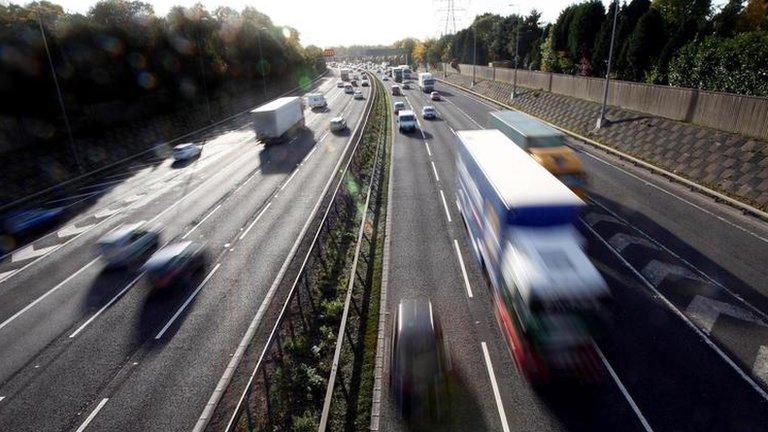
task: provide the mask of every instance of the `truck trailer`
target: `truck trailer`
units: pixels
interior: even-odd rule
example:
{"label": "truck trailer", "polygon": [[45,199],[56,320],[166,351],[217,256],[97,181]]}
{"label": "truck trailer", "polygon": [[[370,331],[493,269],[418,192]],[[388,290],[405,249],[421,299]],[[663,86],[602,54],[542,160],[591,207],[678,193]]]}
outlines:
{"label": "truck trailer", "polygon": [[256,132],[256,138],[266,144],[273,144],[281,142],[288,138],[297,134],[299,130],[305,128],[304,108],[304,104],[301,97],[282,97],[267,103],[251,111],[254,128]]}
{"label": "truck trailer", "polygon": [[424,92],[432,92],[434,89],[434,85],[435,81],[431,73],[423,72],[424,73],[419,73],[418,78],[418,84],[420,89]]}

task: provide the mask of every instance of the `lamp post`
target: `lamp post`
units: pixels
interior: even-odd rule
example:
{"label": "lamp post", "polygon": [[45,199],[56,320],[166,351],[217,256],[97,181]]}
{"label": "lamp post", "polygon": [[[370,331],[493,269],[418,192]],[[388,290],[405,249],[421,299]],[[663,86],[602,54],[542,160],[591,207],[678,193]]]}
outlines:
{"label": "lamp post", "polygon": [[78,173],[83,174],[84,172],[77,153],[68,116],[66,110],[61,91],[52,60],[40,13],[37,11],[38,22],[42,37],[50,69],[57,93],[59,105],[64,119],[65,126],[67,130],[69,141],[70,150],[73,156]]}
{"label": "lamp post", "polygon": [[[515,56],[514,61],[513,84],[513,88],[510,97],[513,101],[517,93],[516,91],[517,79],[518,66],[519,52],[519,46],[520,32],[519,34],[520,26],[520,15],[521,14],[517,13],[516,26],[516,33]],[[514,6],[513,4],[509,6]]]}
{"label": "lamp post", "polygon": [[606,121],[605,115],[608,96],[609,88],[612,59],[614,47],[614,41],[619,5],[618,0],[614,0],[614,13],[608,60],[605,82],[604,87],[603,101],[600,112],[600,115],[596,123],[596,129],[600,129]]}
{"label": "lamp post", "polygon": [[257,32],[257,40],[258,44],[260,61],[259,64],[261,67],[262,76],[263,92],[265,100],[267,96],[267,85],[266,83],[267,77],[265,65],[265,60],[263,56],[261,38],[261,31],[265,31],[269,30],[265,27],[260,27]]}
{"label": "lamp post", "polygon": [[476,25],[477,24],[473,23],[473,57],[472,80],[472,86],[473,88],[476,84],[476,73],[477,53],[477,45],[476,41],[477,31]]}

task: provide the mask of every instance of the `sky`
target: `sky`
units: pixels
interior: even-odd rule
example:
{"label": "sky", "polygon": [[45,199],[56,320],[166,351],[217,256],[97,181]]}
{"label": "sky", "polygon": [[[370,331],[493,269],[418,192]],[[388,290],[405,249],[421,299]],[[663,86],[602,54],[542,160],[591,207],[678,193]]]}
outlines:
{"label": "sky", "polygon": [[[302,45],[314,44],[322,48],[330,46],[388,44],[406,37],[415,37],[421,39],[440,36],[445,29],[448,0],[224,0],[143,0],[153,5],[156,15],[163,15],[174,5],[190,6],[199,1],[211,11],[220,6],[228,6],[238,10],[246,6],[251,6],[270,16],[275,25],[289,25],[299,30]],[[527,14],[533,7],[542,12],[542,22],[554,22],[562,9],[578,0],[454,0],[456,28],[461,29],[470,24],[474,16],[486,12],[498,13],[506,15],[514,12]],[[63,6],[66,11],[86,13],[96,0],[49,0]],[[610,1],[602,0],[607,7]]]}

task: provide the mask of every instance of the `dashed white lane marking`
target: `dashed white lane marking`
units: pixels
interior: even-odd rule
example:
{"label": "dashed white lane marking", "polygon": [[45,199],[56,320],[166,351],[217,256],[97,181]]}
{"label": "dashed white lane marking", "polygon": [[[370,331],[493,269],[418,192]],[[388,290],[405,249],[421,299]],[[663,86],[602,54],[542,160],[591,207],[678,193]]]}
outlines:
{"label": "dashed white lane marking", "polygon": [[723,302],[696,295],[686,309],[686,314],[690,319],[701,327],[705,332],[709,334],[718,318],[722,314],[727,315],[745,321],[764,326],[767,325],[753,314],[746,310],[730,304]]}
{"label": "dashed white lane marking", "polygon": [[14,320],[31,308],[56,291],[66,284],[68,282],[79,275],[82,272],[94,264],[98,259],[97,257],[82,267],[74,273],[45,293],[39,297],[22,309],[6,320],[0,324],[0,330],[1,330]]}
{"label": "dashed white lane marking", "polygon": [[682,278],[697,280],[701,280],[694,272],[687,268],[653,259],[645,265],[641,271],[642,275],[655,286],[658,286],[667,276],[672,275]]}
{"label": "dashed white lane marking", "polygon": [[590,212],[584,216],[585,222],[591,226],[593,226],[602,221],[617,224],[621,224],[621,222],[616,218],[612,216],[597,212]]}
{"label": "dashed white lane marking", "polygon": [[454,241],[455,250],[460,266],[468,297],[472,299],[473,295],[471,287],[466,270],[459,246],[458,242],[455,238]]}
{"label": "dashed white lane marking", "polygon": [[94,215],[95,218],[99,219],[111,216],[120,212],[124,209],[121,208],[116,208],[118,209],[104,209],[97,212]]}
{"label": "dashed white lane marking", "polygon": [[75,432],[83,432],[87,427],[91,423],[98,413],[104,406],[108,402],[109,398],[103,398],[97,406],[89,415],[81,425]]}
{"label": "dashed white lane marking", "polygon": [[429,146],[427,142],[425,141],[424,140],[424,144],[426,148],[427,154],[428,152],[429,157],[432,157],[432,154]]}
{"label": "dashed white lane marking", "polygon": [[271,201],[266,204],[266,205],[259,213],[257,216],[251,223],[247,228],[241,235],[238,240],[242,240],[248,233],[258,221],[266,211],[271,205]]}
{"label": "dashed white lane marking", "polygon": [[768,346],[760,346],[755,361],[753,365],[753,374],[761,380],[764,384],[768,385]]}
{"label": "dashed white lane marking", "polygon": [[434,163],[434,161],[430,161],[435,177],[438,182],[440,181],[439,176],[437,172],[436,167]]}
{"label": "dashed white lane marking", "polygon": [[282,191],[291,181],[299,171],[298,166],[284,184],[280,187],[280,191]]}
{"label": "dashed white lane marking", "polygon": [[507,420],[505,411],[496,379],[486,342],[481,342],[481,346],[488,374],[491,382],[492,390],[502,426],[503,432],[508,432],[510,431]]}
{"label": "dashed white lane marking", "polygon": [[614,370],[605,357],[600,349],[596,345],[595,348],[602,362],[625,398],[638,418],[645,431],[649,432],[653,432],[653,430],[635,402],[619,378]]}
{"label": "dashed white lane marking", "polygon": [[5,396],[0,396],[0,402],[5,399]]}
{"label": "dashed white lane marking", "polygon": [[609,243],[616,248],[620,252],[629,246],[634,244],[641,245],[648,248],[656,250],[660,249],[656,245],[648,240],[643,238],[630,235],[623,233],[616,233],[609,239]]}
{"label": "dashed white lane marking", "polygon": [[444,208],[448,222],[451,224],[452,220],[445,197],[444,193],[442,189],[439,190],[439,191]]}
{"label": "dashed white lane marking", "polygon": [[203,218],[193,227],[186,233],[182,236],[182,239],[185,239],[200,226],[211,216],[218,210],[223,206],[220,204],[217,206]]}
{"label": "dashed white lane marking", "polygon": [[220,267],[222,263],[217,263],[213,269],[209,273],[206,277],[198,286],[195,290],[182,305],[155,337],[155,340],[159,340],[181,314],[188,306],[191,302],[205,285],[212,277]]}
{"label": "dashed white lane marking", "polygon": [[447,99],[443,99],[447,102],[453,106],[460,112],[476,125],[478,127],[482,129],[483,127],[468,114],[463,110],[460,108],[455,104],[449,100]]}
{"label": "dashed white lane marking", "polygon": [[101,308],[90,318],[69,336],[69,338],[74,338],[103,312],[107,309],[114,303],[127,291],[139,281],[143,275],[143,273],[135,278],[130,282],[117,294],[106,304]]}

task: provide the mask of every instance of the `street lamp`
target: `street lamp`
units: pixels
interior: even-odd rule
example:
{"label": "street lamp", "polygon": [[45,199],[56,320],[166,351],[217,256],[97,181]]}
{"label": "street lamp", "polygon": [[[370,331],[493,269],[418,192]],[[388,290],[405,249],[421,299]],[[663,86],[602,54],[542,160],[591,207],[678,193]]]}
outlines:
{"label": "street lamp", "polygon": [[473,57],[472,80],[472,86],[473,88],[476,84],[476,74],[477,54],[477,45],[476,40],[477,32],[476,23],[473,23]]}
{"label": "street lamp", "polygon": [[267,94],[267,86],[266,82],[267,78],[265,63],[266,62],[263,56],[261,38],[261,31],[268,31],[267,27],[260,27],[257,32],[257,40],[258,44],[260,61],[259,64],[261,67],[262,76],[263,92],[266,100]]}
{"label": "street lamp", "polygon": [[[517,75],[519,54],[519,42],[520,36],[519,32],[520,26],[520,16],[519,11],[516,14],[516,37],[515,52],[514,64],[513,81],[513,89],[510,96],[510,99],[514,99],[516,95]],[[514,3],[509,5],[514,7]]]}
{"label": "street lamp", "polygon": [[602,127],[603,123],[607,121],[605,117],[606,108],[609,89],[610,76],[613,52],[614,48],[614,42],[617,18],[619,7],[618,0],[614,0],[614,13],[608,61],[604,87],[603,102],[601,108],[600,115],[596,123],[596,130]]}

